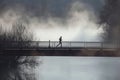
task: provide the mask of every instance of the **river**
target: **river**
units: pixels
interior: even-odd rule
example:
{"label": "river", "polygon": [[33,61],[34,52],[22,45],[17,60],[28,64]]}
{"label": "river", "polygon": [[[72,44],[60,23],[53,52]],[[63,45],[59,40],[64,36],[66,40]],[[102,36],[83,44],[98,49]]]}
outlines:
{"label": "river", "polygon": [[118,57],[119,58],[111,57],[39,57],[41,61],[41,64],[40,65],[36,67],[35,72],[37,80],[120,80],[120,58]]}

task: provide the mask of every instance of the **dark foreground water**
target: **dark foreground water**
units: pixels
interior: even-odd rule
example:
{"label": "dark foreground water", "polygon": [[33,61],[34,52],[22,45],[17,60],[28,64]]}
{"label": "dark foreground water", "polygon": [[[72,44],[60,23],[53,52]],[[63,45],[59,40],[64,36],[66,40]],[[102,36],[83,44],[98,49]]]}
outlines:
{"label": "dark foreground water", "polygon": [[37,80],[120,80],[120,58],[111,58],[103,57],[105,58],[91,57],[39,57],[39,59],[43,62],[37,67],[36,68],[35,72]]}

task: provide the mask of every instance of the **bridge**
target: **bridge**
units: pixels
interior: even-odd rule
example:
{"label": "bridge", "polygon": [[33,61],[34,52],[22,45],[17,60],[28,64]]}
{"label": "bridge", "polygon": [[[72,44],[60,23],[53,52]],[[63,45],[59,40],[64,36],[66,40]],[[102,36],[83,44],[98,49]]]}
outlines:
{"label": "bridge", "polygon": [[52,52],[50,53],[54,53],[55,51],[55,54],[57,50],[57,52],[64,51],[62,52],[69,51],[73,51],[74,54],[74,51],[84,51],[82,50],[87,49],[88,51],[87,53],[92,50],[93,51],[99,51],[103,50],[101,51],[107,51],[105,50],[112,52],[118,50],[120,45],[118,44],[120,43],[114,42],[115,43],[100,42],[88,42],[72,41],[62,41],[62,45],[61,43],[58,47],[57,45],[59,44],[59,41],[16,41],[18,42],[14,41],[8,41],[10,42],[6,41],[8,42],[3,41],[5,42],[0,42],[0,46],[1,44],[0,49],[0,50],[6,52],[7,50],[7,54],[9,52],[14,53],[10,51],[20,51],[18,52],[23,51],[32,51],[34,50],[41,51],[49,53],[51,50]]}
{"label": "bridge", "polygon": [[119,43],[114,43],[116,42],[112,43],[98,42],[87,42],[73,41],[62,41],[62,47],[61,44],[58,46],[56,46],[60,43],[57,41],[16,41],[18,42],[14,41],[8,41],[10,42],[6,41],[8,42],[3,41],[5,42],[0,42],[1,48],[10,49],[52,49],[53,48],[58,49],[62,49],[67,48],[65,49],[69,48],[74,49],[89,48],[91,48],[95,49],[93,48],[97,49],[95,48],[100,49],[114,49],[119,48]]}

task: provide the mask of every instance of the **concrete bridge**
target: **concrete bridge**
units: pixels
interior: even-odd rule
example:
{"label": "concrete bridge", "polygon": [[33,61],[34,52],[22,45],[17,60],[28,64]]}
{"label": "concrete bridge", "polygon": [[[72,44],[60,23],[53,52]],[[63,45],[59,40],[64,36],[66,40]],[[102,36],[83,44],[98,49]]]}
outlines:
{"label": "concrete bridge", "polygon": [[[36,52],[43,53],[47,53],[49,55],[56,53],[59,54],[57,53],[61,54],[59,53],[64,53],[68,54],[72,52],[72,54],[75,54],[76,52],[81,54],[83,55],[86,54],[89,56],[90,55],[92,55],[99,52],[100,53],[107,52],[105,53],[109,52],[110,54],[113,53],[111,54],[115,53],[114,54],[118,52],[115,52],[119,50],[119,43],[114,42],[114,43],[97,42],[87,42],[71,41],[62,41],[62,45],[61,43],[60,45],[58,41],[21,41],[17,42],[13,41],[8,41],[10,42],[0,42],[0,45],[2,45],[0,48],[2,52],[3,55],[3,53],[6,54],[13,54],[13,53],[17,55],[19,53],[23,53],[27,51],[35,51],[33,52],[38,51]],[[38,53],[36,54],[39,55]],[[94,53],[91,53],[92,52]]]}

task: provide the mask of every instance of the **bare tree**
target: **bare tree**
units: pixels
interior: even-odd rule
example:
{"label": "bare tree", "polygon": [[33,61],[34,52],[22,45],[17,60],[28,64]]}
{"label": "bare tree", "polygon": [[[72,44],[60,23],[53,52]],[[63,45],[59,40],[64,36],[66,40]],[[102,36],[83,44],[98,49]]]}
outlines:
{"label": "bare tree", "polygon": [[119,11],[120,7],[119,3],[120,5],[120,0],[105,0],[105,7],[104,5],[103,9],[100,14],[100,24],[104,25],[105,26],[104,29],[105,33],[103,34],[105,35],[104,38],[105,41],[113,42],[120,41],[120,35],[119,37],[120,31],[120,9]]}
{"label": "bare tree", "polygon": [[[0,80],[30,80],[33,78],[29,78],[33,76],[30,76],[24,72],[23,68],[28,66],[32,68],[33,68],[37,65],[37,61],[36,63],[35,58],[28,56],[21,56],[18,55],[14,56],[0,56]],[[14,26],[13,24],[12,31],[10,32],[4,32],[2,26],[0,28],[0,49],[4,49],[5,48],[3,44],[3,42],[6,42],[9,47],[12,45],[8,43],[11,41],[20,41],[20,43],[17,44],[17,46],[20,46],[21,44],[21,40],[22,41],[32,41],[33,37],[32,33],[27,32],[27,29],[29,29],[25,26],[21,24],[15,24]],[[22,44],[23,46],[25,45],[29,46],[29,43],[25,44]]]}

